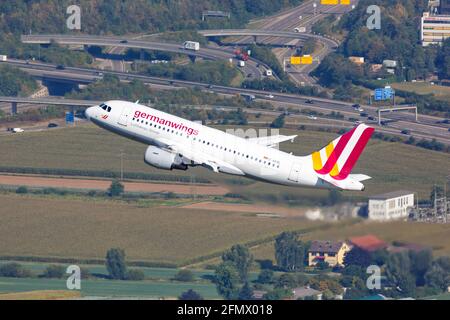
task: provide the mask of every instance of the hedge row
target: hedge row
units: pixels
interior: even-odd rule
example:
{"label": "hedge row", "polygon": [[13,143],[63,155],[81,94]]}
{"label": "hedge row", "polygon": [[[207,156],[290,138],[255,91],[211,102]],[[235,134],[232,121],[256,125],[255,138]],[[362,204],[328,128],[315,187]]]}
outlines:
{"label": "hedge row", "polygon": [[[89,170],[67,169],[43,168],[21,167],[10,167],[0,166],[0,172],[27,174],[55,175],[68,176],[99,177],[106,178],[116,178],[120,177],[120,172],[101,170]],[[123,175],[125,179],[133,179],[157,181],[165,181],[191,183],[191,176],[184,176],[161,174],[131,172],[124,172]],[[195,183],[211,183],[209,180],[199,177],[195,177]]]}

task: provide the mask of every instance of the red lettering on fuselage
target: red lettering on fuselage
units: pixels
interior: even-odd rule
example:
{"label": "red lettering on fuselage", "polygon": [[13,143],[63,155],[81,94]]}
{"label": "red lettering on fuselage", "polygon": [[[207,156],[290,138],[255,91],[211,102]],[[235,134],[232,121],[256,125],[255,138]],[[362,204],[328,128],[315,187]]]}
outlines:
{"label": "red lettering on fuselage", "polygon": [[168,126],[181,131],[185,131],[188,135],[198,135],[198,130],[194,130],[193,128],[188,127],[181,123],[178,123],[168,120],[143,112],[136,110],[134,114],[134,118],[139,118],[149,120],[156,123]]}

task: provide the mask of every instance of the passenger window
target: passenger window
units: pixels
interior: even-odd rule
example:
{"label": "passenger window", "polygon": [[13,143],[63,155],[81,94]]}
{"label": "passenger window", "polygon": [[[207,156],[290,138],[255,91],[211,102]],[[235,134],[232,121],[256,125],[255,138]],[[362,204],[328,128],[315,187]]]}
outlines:
{"label": "passenger window", "polygon": [[107,110],[109,113],[111,111],[111,107],[108,107]]}

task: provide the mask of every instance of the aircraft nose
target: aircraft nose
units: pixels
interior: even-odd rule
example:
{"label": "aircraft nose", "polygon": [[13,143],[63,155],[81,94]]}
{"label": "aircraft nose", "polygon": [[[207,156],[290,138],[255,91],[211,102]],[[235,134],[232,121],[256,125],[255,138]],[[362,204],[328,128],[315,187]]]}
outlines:
{"label": "aircraft nose", "polygon": [[88,120],[91,120],[91,116],[92,118],[94,114],[94,111],[95,107],[90,107],[85,110],[85,115]]}

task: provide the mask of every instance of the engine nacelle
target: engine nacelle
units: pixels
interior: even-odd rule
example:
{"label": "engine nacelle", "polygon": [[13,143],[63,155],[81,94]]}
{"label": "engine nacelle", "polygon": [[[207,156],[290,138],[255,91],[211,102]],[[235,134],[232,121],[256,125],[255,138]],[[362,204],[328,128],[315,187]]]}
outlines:
{"label": "engine nacelle", "polygon": [[162,169],[169,170],[176,169],[183,170],[187,170],[188,166],[182,162],[182,160],[180,156],[176,154],[162,149],[155,146],[149,146],[146,151],[144,157],[144,161],[148,164],[155,167]]}

